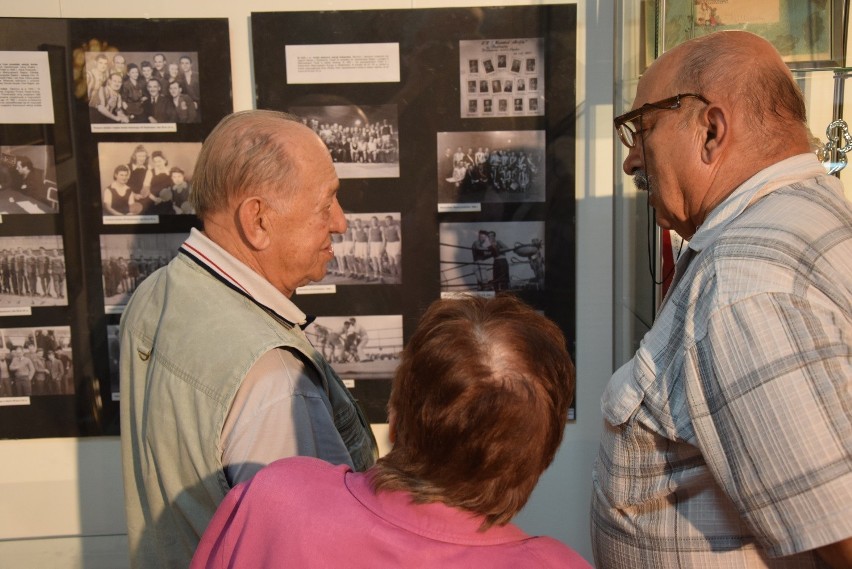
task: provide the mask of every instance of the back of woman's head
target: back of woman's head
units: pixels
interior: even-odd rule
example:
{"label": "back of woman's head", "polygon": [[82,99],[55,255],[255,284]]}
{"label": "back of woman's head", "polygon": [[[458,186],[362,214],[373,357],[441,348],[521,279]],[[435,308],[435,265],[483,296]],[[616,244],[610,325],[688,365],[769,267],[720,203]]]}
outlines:
{"label": "back of woman's head", "polygon": [[541,473],[549,466],[560,443],[574,389],[574,369],[561,331],[554,323],[510,295],[487,299],[474,296],[437,301],[429,307],[404,351],[395,377],[389,404],[395,446],[376,466],[372,480],[376,490],[400,490],[410,492],[417,503],[440,502],[485,517],[483,528],[508,522],[525,504]]}

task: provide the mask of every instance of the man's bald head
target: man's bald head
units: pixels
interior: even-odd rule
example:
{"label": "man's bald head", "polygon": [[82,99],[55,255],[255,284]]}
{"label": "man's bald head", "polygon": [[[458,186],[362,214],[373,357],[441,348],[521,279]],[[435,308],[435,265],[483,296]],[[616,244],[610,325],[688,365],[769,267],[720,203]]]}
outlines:
{"label": "man's bald head", "polygon": [[675,69],[671,76],[672,92],[696,92],[713,102],[726,100],[751,131],[751,135],[764,151],[789,147],[791,142],[807,145],[808,135],[804,98],[790,71],[773,45],[757,35],[743,31],[724,31],[693,39],[678,46],[660,58],[660,65],[670,65]]}
{"label": "man's bald head", "polygon": [[191,201],[198,216],[203,219],[209,214],[223,209],[250,190],[260,193],[274,187],[278,195],[284,197],[293,190],[295,175],[298,165],[295,160],[299,146],[312,143],[316,135],[302,124],[298,117],[285,113],[266,110],[252,110],[231,114],[222,119],[204,142],[194,171]]}

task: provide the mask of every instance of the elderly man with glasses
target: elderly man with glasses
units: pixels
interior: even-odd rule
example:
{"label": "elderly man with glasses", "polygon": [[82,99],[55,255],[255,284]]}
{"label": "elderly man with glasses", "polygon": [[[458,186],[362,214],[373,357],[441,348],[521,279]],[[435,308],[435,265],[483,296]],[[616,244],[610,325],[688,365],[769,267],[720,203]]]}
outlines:
{"label": "elderly man with glasses", "polygon": [[647,194],[658,224],[689,240],[666,298],[634,358],[614,373],[601,400],[605,424],[593,477],[592,536],[597,568],[653,568],[852,567],[852,211],[838,179],[830,177],[810,149],[803,96],[776,50],[765,40],[745,32],[720,32],[684,43],[660,57],[640,80],[632,111],[614,120],[619,138],[630,149],[623,168]]}

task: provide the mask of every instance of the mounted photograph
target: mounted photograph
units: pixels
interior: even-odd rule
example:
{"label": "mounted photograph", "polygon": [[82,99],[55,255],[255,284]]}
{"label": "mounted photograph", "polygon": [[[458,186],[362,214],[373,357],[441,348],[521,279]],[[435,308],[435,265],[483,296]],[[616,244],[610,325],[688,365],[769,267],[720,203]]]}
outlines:
{"label": "mounted photograph", "polygon": [[62,237],[58,235],[45,235],[41,236],[22,236],[0,237],[0,316],[7,316],[29,314],[32,307],[63,306],[69,304],[66,283],[66,267]]}
{"label": "mounted photograph", "polygon": [[167,130],[174,131],[177,123],[201,123],[201,89],[197,65],[198,57],[196,52],[138,52],[90,51],[85,53],[86,99],[88,103],[92,132],[135,132],[164,131],[159,125],[171,125]]}
{"label": "mounted photograph", "polygon": [[439,227],[440,251],[440,287],[442,297],[471,292],[488,296],[504,291],[543,291],[545,283],[544,222],[539,221],[519,222],[494,222],[484,221],[473,223],[442,223]]}
{"label": "mounted photograph", "polygon": [[75,387],[70,326],[52,327],[5,328],[0,330],[0,406],[3,398],[15,398],[35,396],[74,395]]}
{"label": "mounted photograph", "polygon": [[316,132],[328,148],[338,176],[342,179],[361,178],[399,178],[399,150],[400,140],[398,128],[397,105],[368,106],[350,105],[333,105],[331,106],[296,106],[289,108],[290,112],[302,118],[304,124]]}
{"label": "mounted photograph", "polygon": [[326,276],[320,281],[302,288],[308,289],[312,286],[343,285],[402,284],[402,279],[402,232],[399,212],[379,212],[377,213],[346,213],[347,228],[343,234],[331,234],[334,257],[328,264]]}
{"label": "mounted photograph", "polygon": [[147,216],[191,215],[195,212],[189,201],[192,174],[201,148],[201,143],[185,143],[165,142],[140,144],[136,143],[112,142],[98,144],[98,154],[102,208],[105,224],[118,223],[121,216]]}
{"label": "mounted photograph", "polygon": [[545,131],[475,131],[471,132],[437,132],[438,180],[438,204],[476,202],[545,202]]}
{"label": "mounted photograph", "polygon": [[356,316],[318,316],[314,322],[306,328],[305,333],[309,340],[331,365],[343,380],[391,379],[398,364],[403,345],[402,315],[358,315]]}
{"label": "mounted photograph", "polygon": [[159,234],[106,234],[100,236],[101,260],[105,309],[107,313],[120,313],[139,284],[148,276],[161,267],[165,266],[177,253],[179,248],[188,237],[188,233],[161,233]]}
{"label": "mounted photograph", "polygon": [[56,169],[53,146],[41,145],[6,146],[0,144],[0,215],[57,213],[59,209],[59,199],[56,178]]}
{"label": "mounted photograph", "polygon": [[[493,97],[501,93],[510,93],[514,90],[524,91],[528,83],[532,82],[544,84],[543,63],[545,55],[543,38],[517,38],[505,39],[459,40],[460,65],[459,70],[460,88],[460,118],[484,118],[493,112],[494,102]],[[516,105],[511,108],[497,103],[497,113],[502,116],[544,116],[544,102],[535,106]],[[492,64],[496,55],[497,67]],[[490,81],[491,90],[487,89]],[[492,103],[486,105],[486,100]]]}

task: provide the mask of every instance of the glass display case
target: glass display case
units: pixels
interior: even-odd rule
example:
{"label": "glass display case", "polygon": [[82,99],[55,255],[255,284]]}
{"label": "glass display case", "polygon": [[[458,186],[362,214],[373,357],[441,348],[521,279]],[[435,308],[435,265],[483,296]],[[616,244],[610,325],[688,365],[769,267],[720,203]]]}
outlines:
{"label": "glass display case", "polygon": [[[733,1],[695,0],[617,0],[615,10],[614,117],[630,109],[640,77],[656,56],[675,45],[673,37],[682,40],[718,29],[746,29],[772,39],[787,62],[805,97],[814,150],[845,184],[847,198],[852,197],[852,167],[847,166],[844,151],[852,151],[852,136],[844,120],[844,109],[849,109],[850,95],[844,85],[852,72],[846,60],[849,0],[795,3],[790,0]],[[661,231],[654,223],[646,195],[635,188],[631,177],[621,169],[628,150],[614,136],[614,368],[629,359],[652,324],[662,297],[665,278],[671,270],[678,250],[678,236]],[[778,37],[792,37],[803,25],[806,32],[789,44],[782,44]],[[762,9],[761,22],[748,20],[758,18],[753,9],[757,3]],[[778,26],[786,26],[789,33],[781,34]],[[732,9],[742,7],[735,20]]]}

